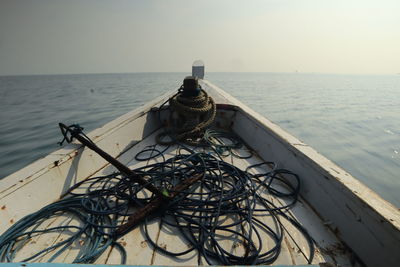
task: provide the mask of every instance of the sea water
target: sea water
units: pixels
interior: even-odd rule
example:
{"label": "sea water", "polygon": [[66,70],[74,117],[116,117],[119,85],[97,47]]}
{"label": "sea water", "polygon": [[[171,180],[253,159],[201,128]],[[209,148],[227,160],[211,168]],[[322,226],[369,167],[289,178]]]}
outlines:
{"label": "sea water", "polygon": [[[222,88],[261,114],[265,116],[333,161],[396,206],[400,206],[400,75],[342,75],[286,73],[207,73],[205,78]],[[174,88],[178,89],[187,73],[130,73],[126,74],[96,74],[0,77],[0,179],[59,148],[57,144],[61,139],[58,122],[67,124],[78,123],[88,132]]]}

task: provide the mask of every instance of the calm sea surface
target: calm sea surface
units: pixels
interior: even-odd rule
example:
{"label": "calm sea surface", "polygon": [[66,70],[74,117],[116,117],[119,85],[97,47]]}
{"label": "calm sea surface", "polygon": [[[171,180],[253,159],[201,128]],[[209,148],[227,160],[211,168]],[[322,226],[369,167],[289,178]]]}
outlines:
{"label": "calm sea surface", "polygon": [[[400,208],[400,75],[376,76],[346,75],[249,73],[209,73],[206,78],[310,145],[359,179],[386,199]],[[67,124],[78,123],[90,131],[162,94],[167,91],[180,86],[184,77],[190,73],[137,73],[133,74],[101,74],[34,76],[0,77],[0,179],[34,161],[57,149],[61,137],[57,124],[62,121]]]}

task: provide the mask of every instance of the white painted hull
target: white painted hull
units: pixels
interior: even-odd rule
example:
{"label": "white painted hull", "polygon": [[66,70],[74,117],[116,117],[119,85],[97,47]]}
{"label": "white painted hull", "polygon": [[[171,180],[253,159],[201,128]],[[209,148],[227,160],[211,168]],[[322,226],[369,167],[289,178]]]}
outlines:
{"label": "white painted hull", "polygon": [[[235,111],[223,111],[218,113],[220,124],[231,124],[232,128],[259,156],[261,160],[274,160],[281,167],[298,173],[302,180],[302,199],[293,212],[296,217],[310,233],[318,246],[317,254],[313,263],[329,262],[345,265],[352,265],[352,257],[358,257],[360,261],[369,266],[396,266],[400,260],[400,211],[342,169],[296,138],[207,81],[202,81],[202,85],[219,104],[235,105]],[[114,170],[108,163],[95,153],[76,143],[72,143],[0,181],[0,234],[22,217],[58,199],[72,185],[93,175],[109,173]],[[128,166],[132,165],[132,155],[144,147],[147,141],[160,127],[156,113],[150,110],[166,101],[174,92],[170,92],[140,108],[124,115],[89,134],[92,140],[101,148]],[[195,261],[175,261],[165,256],[156,254],[141,241],[145,241],[136,229],[124,242],[131,253],[128,259],[128,264],[183,265],[197,265]],[[306,264],[291,248],[289,243],[286,253],[276,264]],[[110,252],[99,259],[99,264],[117,264],[118,260],[113,260],[114,254]]]}

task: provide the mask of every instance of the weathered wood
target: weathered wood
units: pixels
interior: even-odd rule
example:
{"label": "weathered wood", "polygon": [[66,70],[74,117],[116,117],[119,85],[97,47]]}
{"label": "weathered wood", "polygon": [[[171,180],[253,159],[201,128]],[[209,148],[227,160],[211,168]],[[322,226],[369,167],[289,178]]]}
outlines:
{"label": "weathered wood", "polygon": [[[172,227],[169,227],[164,224],[158,233],[157,239],[153,239],[159,247],[167,249],[176,252],[180,252],[188,250],[191,246],[183,236],[180,232],[176,232]],[[180,257],[171,257],[162,253],[162,252],[155,250],[152,258],[151,265],[168,265],[177,266],[181,265],[188,266],[194,266],[199,265],[199,262],[201,262],[201,258],[195,249],[185,255]],[[166,160],[167,160],[177,155],[176,145],[171,147],[164,154]],[[160,157],[154,160],[157,161],[162,159]],[[197,188],[195,192],[199,192],[199,188]]]}
{"label": "weathered wood", "polygon": [[[127,264],[142,265],[150,265],[154,264],[155,258],[158,253],[155,250],[149,243],[144,234],[143,225],[137,227],[117,241],[128,251],[127,258]],[[156,162],[160,162],[162,158],[155,158],[145,161],[138,161],[135,159],[135,155],[147,147],[156,144],[155,137],[161,131],[158,130],[130,149],[120,157],[120,161],[127,165],[130,169],[134,169],[145,166]],[[154,240],[159,240],[160,232],[159,220],[153,220],[148,223],[148,231]],[[120,253],[115,249],[111,249],[106,261],[98,261],[99,263],[118,264],[121,259]],[[105,171],[107,172],[102,171],[103,175],[113,171],[115,167],[111,167]],[[171,148],[165,152],[166,156],[174,150]]]}
{"label": "weathered wood", "polygon": [[[283,240],[280,253],[278,258],[273,264],[275,265],[286,264],[290,263],[299,265],[300,264],[307,264],[306,259],[302,253],[302,249],[308,245],[305,242],[304,238],[301,234],[297,234],[298,230],[293,227],[290,227],[290,223],[286,222],[283,218],[280,218],[281,222],[283,225]],[[258,155],[254,155],[248,159],[242,159],[232,156],[232,164],[241,169],[244,170],[251,165],[262,163],[263,161],[256,156]],[[271,170],[268,165],[265,164],[257,168],[253,168],[248,171],[251,173],[256,174],[265,173]],[[262,197],[266,198],[273,203],[279,206],[279,200],[270,195],[266,189],[262,191]],[[275,224],[274,220],[269,216],[264,216],[259,219],[272,228],[274,228]],[[268,241],[268,248],[272,248],[275,243],[268,234],[262,233],[263,240]],[[300,244],[300,249],[291,237],[296,234],[296,239]],[[259,204],[258,202],[258,207],[263,207]],[[287,230],[289,227],[291,231],[290,232]],[[277,231],[279,229],[274,229]],[[266,251],[269,249],[265,249]]]}
{"label": "weathered wood", "polygon": [[[160,190],[153,185],[148,183],[145,179],[136,173],[131,170],[109,154],[103,150],[99,148],[96,144],[82,135],[81,129],[77,129],[73,125],[71,129],[63,123],[58,123],[65,138],[69,130],[71,134],[71,139],[74,138],[78,140],[82,144],[95,152],[105,160],[112,165],[122,173],[130,177],[133,181],[138,183],[161,198],[166,197]],[[68,143],[69,143],[73,140],[69,140]]]}
{"label": "weathered wood", "polygon": [[152,200],[145,206],[143,208],[139,208],[133,215],[129,216],[128,221],[124,224],[117,228],[116,233],[115,233],[118,238],[126,234],[142,222],[145,218],[149,216],[160,208],[167,201],[172,200],[183,191],[187,189],[201,178],[202,176],[200,173],[183,181],[172,189],[168,200],[160,196],[159,196]]}
{"label": "weathered wood", "polygon": [[[229,110],[220,110],[215,124],[225,129],[231,127],[263,159],[275,161],[281,166],[299,174],[303,181],[300,201],[292,209],[290,214],[305,226],[317,244],[317,249],[314,263],[329,262],[346,266],[354,256],[349,251],[353,251],[365,264],[373,266],[395,266],[400,260],[398,249],[400,245],[400,211],[384,200],[353,177],[308,146],[241,103],[217,87],[205,81],[202,85],[218,103],[237,106]],[[117,170],[94,152],[74,142],[0,181],[0,233],[24,216],[54,201],[73,184],[94,175],[109,174]],[[89,134],[90,138],[101,148],[132,169],[149,163],[134,161],[134,155],[148,145],[155,144],[155,135],[160,126],[158,116],[150,109],[166,101],[171,92],[130,113],[124,115]],[[195,252],[180,260],[168,257],[153,249],[148,242],[139,226],[118,241],[128,252],[127,264],[190,265],[205,264]],[[306,251],[305,242],[290,223],[284,222],[286,237],[280,256],[274,264],[304,264],[304,256],[297,250]],[[170,248],[182,251],[186,245],[176,234],[161,230],[157,220],[149,222],[149,232],[154,240],[159,246],[166,245]],[[121,256],[116,249],[110,248],[97,260],[97,263],[120,264]],[[38,238],[30,240],[42,247],[67,237],[64,233],[46,239]],[[79,245],[62,254],[61,261],[69,262],[73,259]],[[239,255],[245,248],[228,240],[223,247],[236,249]],[[231,162],[244,168],[252,161],[238,160],[231,158]],[[172,156],[175,149],[171,147],[166,153]],[[26,250],[20,256],[30,255],[32,251]],[[67,222],[58,219],[54,224]],[[40,259],[45,262],[49,255]],[[271,199],[271,201],[283,201],[280,199]],[[151,159],[155,163],[161,159]],[[262,218],[267,222],[269,218]]]}
{"label": "weathered wood", "polygon": [[[283,167],[291,170],[303,177],[304,181],[302,195],[318,214],[346,245],[352,249],[365,264],[373,266],[383,265],[388,266],[395,266],[400,260],[400,255],[397,251],[400,246],[400,211],[390,203],[383,199],[348,173],[304,143],[283,130],[278,126],[259,114],[211,83],[204,81],[203,87],[213,92],[211,96],[217,95],[220,103],[235,104],[239,109],[234,120],[233,130],[243,138],[261,157],[272,158]],[[380,256],[376,257],[378,250]]]}
{"label": "weathered wood", "polygon": [[[59,150],[54,152],[48,156],[5,178],[0,181],[0,233],[4,232],[10,225],[24,216],[56,200],[70,187],[74,184],[82,180],[87,178],[107,166],[107,162],[91,150],[83,147],[75,142]],[[87,135],[101,148],[107,151],[112,157],[120,157],[133,146],[159,128],[159,125],[156,114],[150,110],[154,105],[158,105],[165,101],[172,92],[171,92],[132,112],[128,113],[98,129]],[[42,190],[52,188],[44,194]]]}
{"label": "weathered wood", "polygon": [[[300,197],[298,201],[287,213],[287,215],[298,221],[308,232],[315,242],[315,251],[313,263],[328,262],[334,264],[340,264],[340,266],[352,266],[353,264],[349,261],[351,254],[335,236],[333,232],[329,229],[308,204]],[[282,218],[281,221],[284,227],[285,235],[285,241],[283,245],[281,255],[274,264],[284,264],[288,262],[289,256],[295,264],[307,264],[307,258],[310,252],[307,241],[302,233],[288,221]],[[270,159],[261,159],[255,154],[251,159],[243,159],[233,158],[235,166],[245,168],[250,165],[257,164]],[[288,205],[290,200],[281,199],[272,197],[266,190],[263,195],[278,206]],[[248,170],[252,173],[264,173],[271,170],[265,163],[262,166]],[[281,190],[285,189],[278,186],[280,185],[274,185]]]}

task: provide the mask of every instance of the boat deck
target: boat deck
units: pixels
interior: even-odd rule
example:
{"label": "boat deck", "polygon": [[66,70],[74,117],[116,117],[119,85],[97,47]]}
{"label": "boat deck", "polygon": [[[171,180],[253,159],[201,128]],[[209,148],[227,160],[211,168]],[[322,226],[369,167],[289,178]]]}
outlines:
{"label": "boat deck", "polygon": [[[317,264],[327,262],[344,266],[353,266],[352,255],[342,244],[327,226],[328,222],[323,222],[308,204],[300,197],[297,203],[286,214],[301,224],[308,232],[315,242],[315,249],[312,263]],[[142,227],[138,227],[121,238],[119,242],[127,252],[126,264],[139,265],[206,265],[207,263],[195,249],[182,257],[171,257],[153,248],[146,238]],[[284,229],[283,240],[278,258],[274,261],[273,265],[302,265],[307,264],[307,259],[310,254],[309,244],[303,234],[287,220],[281,220]],[[165,227],[160,228],[159,220],[155,219],[149,225],[148,231],[157,245],[170,251],[185,251],[188,247],[187,241],[177,232]],[[135,161],[135,155],[147,147],[156,144],[155,136],[159,133],[160,129],[132,147],[119,157],[120,161],[133,169],[152,163],[162,161],[160,156],[147,161]],[[29,241],[38,249],[45,248],[68,238],[68,230],[60,233],[55,233],[51,236],[47,235],[45,239],[38,236]],[[264,162],[261,158],[254,154],[249,158],[245,159],[231,155],[223,157],[223,160],[243,170],[252,165]],[[228,251],[238,255],[246,253],[245,245],[238,236],[227,235],[224,247]],[[120,264],[122,255],[119,250],[110,246],[95,263],[102,264]],[[68,247],[56,261],[71,263],[79,252],[80,243],[76,242],[74,246]],[[47,224],[47,228],[73,223],[73,219],[60,217]],[[106,175],[117,171],[113,166],[108,165],[96,173],[91,177]],[[176,145],[168,148],[164,153],[165,158],[173,157],[179,152]],[[265,234],[261,236],[266,247],[262,250],[267,250],[274,245],[270,237]],[[271,202],[280,205],[284,205],[285,199],[267,195]],[[265,165],[250,170],[255,173],[265,173],[269,167]],[[19,260],[33,254],[32,249],[19,253]],[[262,220],[272,228],[276,227],[267,215]],[[48,260],[51,255],[47,255],[38,259],[40,263]],[[248,147],[235,152],[239,154],[249,152]],[[157,146],[161,149],[166,147]],[[230,223],[227,218],[226,223]],[[201,150],[204,148],[196,148]]]}
{"label": "boat deck", "polygon": [[[213,222],[216,228],[204,227],[208,232],[223,229],[230,223],[237,227],[235,234],[212,233],[221,250],[247,260],[248,253],[255,253],[254,244],[239,236],[238,231],[250,236],[249,226],[257,219],[270,228],[272,233],[281,228],[283,235],[279,234],[279,254],[272,265],[305,265],[311,254],[309,240],[301,229],[305,229],[315,246],[312,264],[329,263],[321,266],[397,266],[399,261],[400,227],[400,214],[398,209],[387,202],[348,173],[309,146],[209,82],[203,81],[202,86],[214,99],[217,104],[217,116],[213,126],[237,133],[249,146],[234,153],[239,154],[252,152],[252,157],[244,159],[230,154],[222,160],[235,166],[243,172],[252,165],[266,161],[278,162],[278,168],[285,168],[299,175],[301,188],[297,203],[283,214],[278,224],[269,211],[255,216],[248,210],[234,216],[225,215],[234,209],[242,211],[242,202],[227,201],[217,223]],[[177,252],[187,250],[192,244],[175,228],[160,225],[160,216],[147,220],[149,238],[145,236],[145,230],[143,224],[120,238],[115,246],[105,246],[103,241],[94,241],[85,231],[82,238],[75,232],[91,224],[70,214],[58,213],[34,224],[25,229],[25,236],[21,235],[19,223],[30,214],[58,202],[63,194],[76,183],[104,175],[110,175],[116,172],[101,156],[77,142],[73,142],[0,181],[0,233],[13,232],[13,238],[5,240],[9,247],[2,247],[2,262],[49,262],[56,255],[54,262],[72,263],[77,257],[82,262],[92,262],[91,258],[82,260],[82,255],[88,255],[86,249],[106,247],[94,264],[120,264],[124,256],[122,248],[126,251],[126,265],[220,265],[222,261],[214,261],[204,257],[204,251],[191,250],[187,254],[175,257],[168,256],[160,250]],[[96,145],[132,169],[163,161],[162,156],[148,161],[138,161],[134,157],[145,148],[156,144],[155,137],[160,131],[161,124],[165,124],[168,113],[158,112],[161,105],[176,92],[168,92],[153,101],[114,120],[88,134]],[[255,187],[261,184],[254,178],[269,171],[272,165],[264,164],[256,168],[252,168],[244,174],[251,178],[240,180],[244,206],[248,198],[256,196],[275,206],[284,206],[291,202],[290,198],[273,196],[266,185],[257,187],[257,194],[253,194]],[[262,242],[262,253],[272,249],[277,244],[274,235],[265,231],[259,235]],[[218,174],[213,176],[209,174],[197,183],[201,188],[206,183],[212,184],[215,177],[226,184],[231,181],[229,175]],[[180,153],[181,147],[173,146],[164,152],[164,158],[171,158]],[[284,192],[287,187],[276,179],[275,188]],[[83,208],[82,203],[74,202],[76,209],[94,215]],[[104,237],[102,225],[93,228]],[[128,216],[119,216],[119,223],[124,223]],[[193,191],[186,195],[191,197],[203,192]],[[202,148],[195,148],[197,152],[213,152]],[[61,249],[56,252],[51,249],[61,243]],[[49,251],[46,255],[34,255],[43,250]],[[192,205],[200,210],[202,214],[204,205]],[[35,234],[47,228],[46,235]],[[71,236],[79,236],[71,245]],[[223,185],[216,189],[223,193]],[[160,248],[156,250],[150,239]],[[202,246],[215,244],[202,242]],[[127,188],[132,188],[132,184],[128,181]],[[243,216],[253,221],[244,221]],[[187,204],[188,196],[182,203]],[[166,147],[156,146],[161,150]]]}

